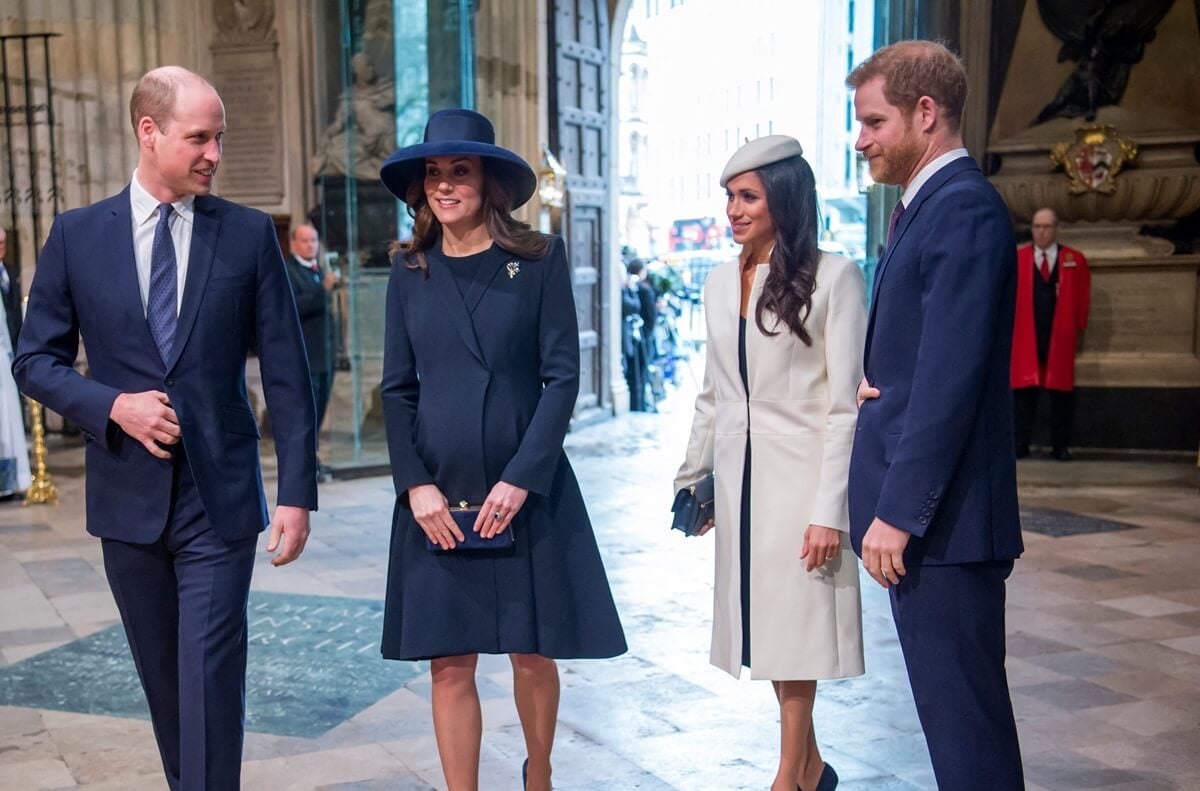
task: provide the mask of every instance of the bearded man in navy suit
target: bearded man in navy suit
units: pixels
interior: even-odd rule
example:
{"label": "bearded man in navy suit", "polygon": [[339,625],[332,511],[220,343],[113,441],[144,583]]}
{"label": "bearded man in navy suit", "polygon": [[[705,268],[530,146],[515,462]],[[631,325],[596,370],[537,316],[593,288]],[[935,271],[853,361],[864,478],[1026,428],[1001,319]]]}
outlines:
{"label": "bearded man in navy suit", "polygon": [[1005,583],[1022,548],[1018,511],[1008,368],[1015,301],[1015,245],[1008,209],[963,147],[960,126],[967,90],[966,74],[956,56],[937,43],[909,40],[879,50],[849,75],[861,131],[856,147],[868,160],[874,181],[901,186],[904,194],[891,216],[888,243],[876,273],[859,396],[860,410],[850,469],[849,496],[851,539],[868,573],[889,592],[900,643],[940,790],[1023,789],[1021,758],[1005,670]]}
{"label": "bearded man in navy suit", "polygon": [[[238,789],[243,739],[248,595],[257,537],[268,521],[259,457],[258,427],[248,402],[244,372],[249,351],[257,353],[278,456],[278,498],[266,551],[280,550],[271,562],[282,566],[300,555],[309,534],[309,511],[316,509],[315,408],[297,313],[270,216],[210,195],[225,132],[225,111],[216,90],[204,79],[180,67],[163,67],[144,74],[132,93],[131,118],[139,148],[138,165],[126,190],[93,205],[64,213],[54,222],[36,268],[13,372],[23,391],[81,427],[86,440],[86,529],[102,541],[105,568],[147,700],[169,787],[176,790]],[[82,377],[74,368],[80,337],[86,345],[90,377]]]}

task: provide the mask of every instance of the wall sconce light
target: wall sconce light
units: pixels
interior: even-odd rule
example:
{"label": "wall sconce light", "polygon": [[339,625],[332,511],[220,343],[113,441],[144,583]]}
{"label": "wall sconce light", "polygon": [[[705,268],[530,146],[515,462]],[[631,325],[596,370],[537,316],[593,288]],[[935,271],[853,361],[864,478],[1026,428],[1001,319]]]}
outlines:
{"label": "wall sconce light", "polygon": [[542,167],[539,173],[538,182],[538,193],[540,202],[544,208],[560,209],[564,207],[565,191],[565,178],[567,171],[544,144],[542,150]]}

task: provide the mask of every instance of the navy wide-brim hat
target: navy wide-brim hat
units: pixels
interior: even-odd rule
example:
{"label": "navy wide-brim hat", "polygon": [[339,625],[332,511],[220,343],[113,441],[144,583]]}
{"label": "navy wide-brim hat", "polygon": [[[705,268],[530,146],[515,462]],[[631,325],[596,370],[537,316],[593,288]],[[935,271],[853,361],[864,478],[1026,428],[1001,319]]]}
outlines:
{"label": "navy wide-brim hat", "polygon": [[456,155],[479,156],[488,160],[489,172],[504,183],[512,197],[511,211],[520,207],[532,197],[537,187],[537,177],[531,166],[519,155],[495,144],[495,134],[493,124],[482,114],[466,109],[448,109],[435,112],[427,121],[423,142],[400,149],[388,157],[381,168],[380,177],[387,189],[401,201],[407,202],[407,192],[414,179],[424,176],[425,158]]}

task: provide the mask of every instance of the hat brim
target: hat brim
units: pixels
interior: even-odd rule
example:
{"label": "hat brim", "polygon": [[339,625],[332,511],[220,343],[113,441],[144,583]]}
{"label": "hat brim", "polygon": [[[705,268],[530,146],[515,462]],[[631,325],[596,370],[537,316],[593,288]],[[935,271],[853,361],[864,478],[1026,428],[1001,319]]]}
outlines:
{"label": "hat brim", "polygon": [[502,147],[474,141],[441,141],[437,142],[415,144],[396,151],[381,166],[380,177],[386,188],[401,201],[407,203],[406,193],[413,180],[423,172],[425,160],[430,157],[458,155],[477,156],[488,159],[493,174],[505,182],[512,197],[512,211],[529,202],[537,188],[537,177],[532,168],[522,157]]}

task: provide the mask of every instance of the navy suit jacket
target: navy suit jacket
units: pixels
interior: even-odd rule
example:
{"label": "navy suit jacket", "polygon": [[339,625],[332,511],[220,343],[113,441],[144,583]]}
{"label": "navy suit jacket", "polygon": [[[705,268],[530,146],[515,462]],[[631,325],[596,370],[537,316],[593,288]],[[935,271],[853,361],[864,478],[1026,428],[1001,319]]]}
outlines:
{"label": "navy suit jacket", "polygon": [[1017,500],[1011,395],[1008,372],[1015,301],[1015,243],[1008,209],[972,159],[963,157],[941,168],[923,185],[902,216],[877,272],[864,356],[865,377],[882,395],[861,405],[851,461],[849,500],[852,545],[860,555],[862,537],[875,516],[912,534],[906,553],[906,563],[950,564],[1012,559],[1022,552]]}
{"label": "navy suit jacket", "polygon": [[[259,430],[247,396],[244,373],[249,350],[257,353],[278,456],[278,503],[316,510],[315,408],[296,309],[271,220],[266,214],[211,196],[197,196],[188,269],[171,357],[164,365],[152,338],[141,301],[135,259],[128,187],[117,195],[57,217],[38,261],[14,366],[16,380],[25,393],[82,427],[86,440],[86,499],[88,531],[96,536],[136,543],[154,542],[166,526],[172,494],[173,461],[157,458],[108,419],[118,394],[154,390],[166,391],[179,420],[186,457],[207,516],[216,532],[227,541],[255,536],[268,522],[259,457]],[[73,368],[81,335],[86,348],[90,376],[85,378]]]}

